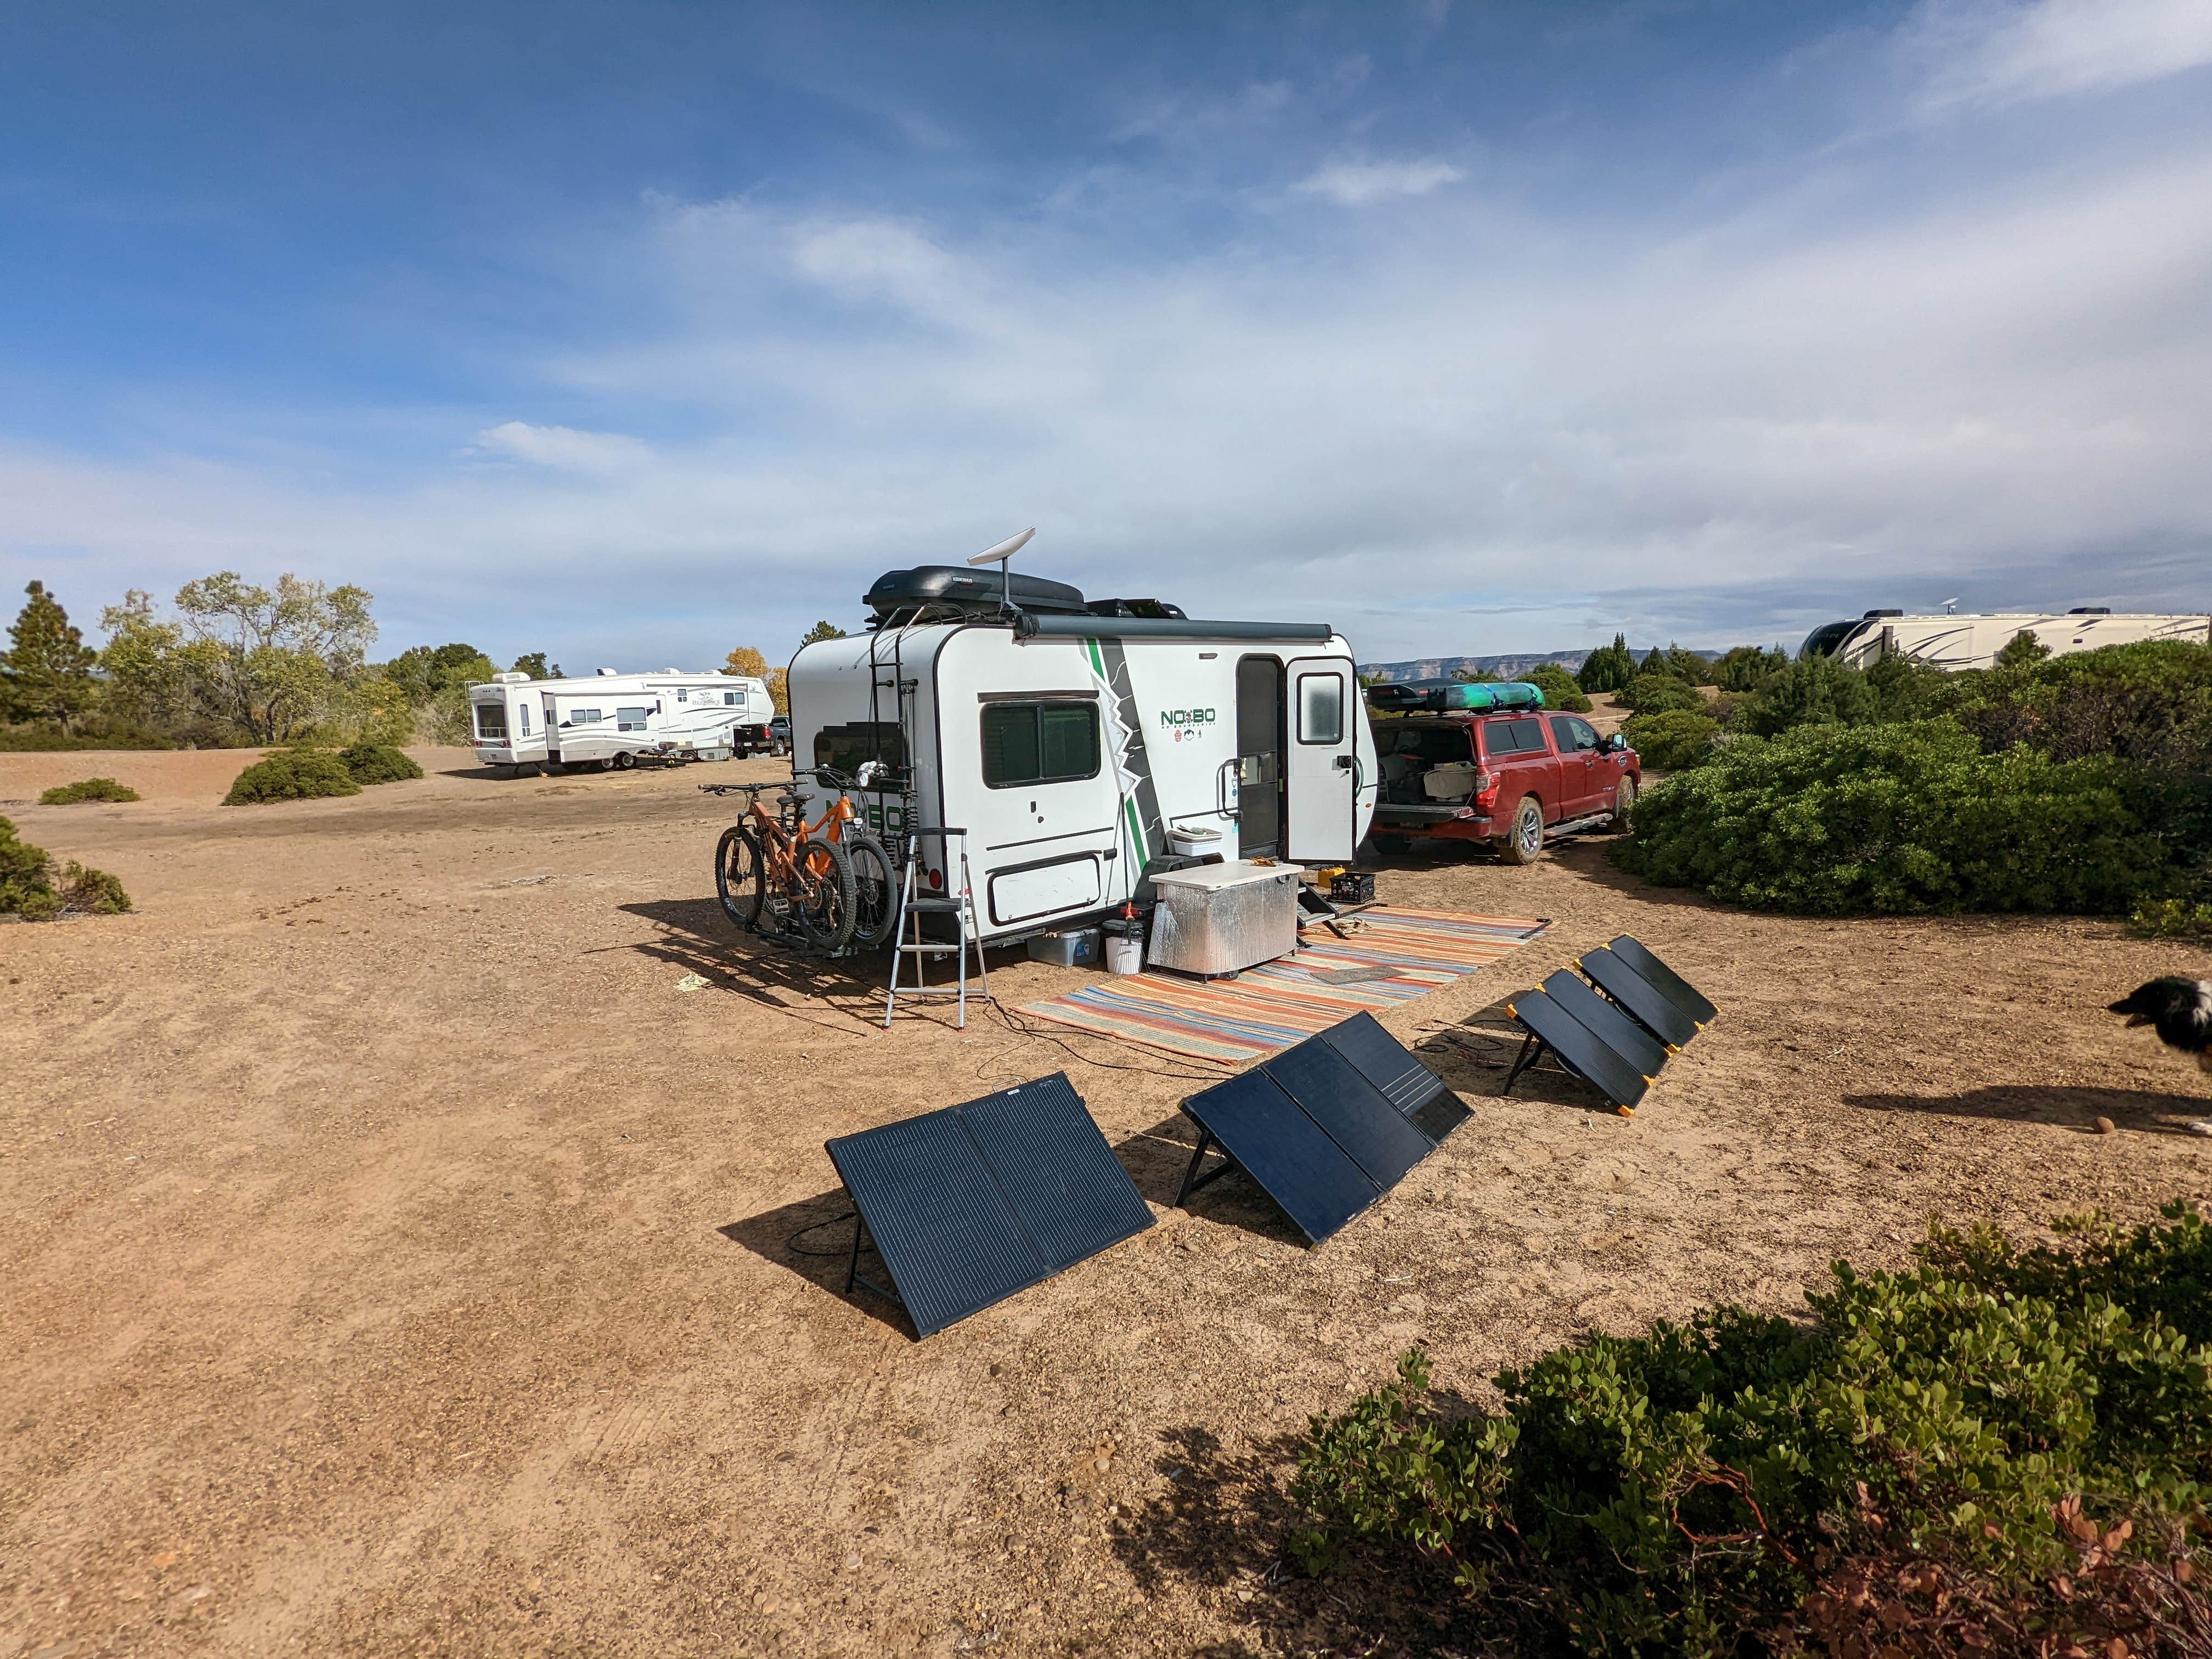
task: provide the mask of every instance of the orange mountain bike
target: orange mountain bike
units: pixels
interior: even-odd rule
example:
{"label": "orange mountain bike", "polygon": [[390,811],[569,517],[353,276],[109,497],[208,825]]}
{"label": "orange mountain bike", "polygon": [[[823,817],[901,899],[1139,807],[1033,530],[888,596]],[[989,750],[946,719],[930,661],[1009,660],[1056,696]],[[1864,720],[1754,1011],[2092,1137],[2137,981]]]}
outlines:
{"label": "orange mountain bike", "polygon": [[[834,952],[852,946],[872,949],[888,941],[896,921],[896,883],[890,859],[882,842],[860,823],[848,793],[855,781],[830,768],[805,773],[837,793],[813,823],[805,822],[804,799],[793,783],[701,784],[703,793],[744,795],[747,806],[739,822],[724,831],[716,848],[714,871],[718,896],[726,913],[738,928],[771,937],[790,936],[816,949]],[[779,791],[774,812],[762,803],[763,794]]]}

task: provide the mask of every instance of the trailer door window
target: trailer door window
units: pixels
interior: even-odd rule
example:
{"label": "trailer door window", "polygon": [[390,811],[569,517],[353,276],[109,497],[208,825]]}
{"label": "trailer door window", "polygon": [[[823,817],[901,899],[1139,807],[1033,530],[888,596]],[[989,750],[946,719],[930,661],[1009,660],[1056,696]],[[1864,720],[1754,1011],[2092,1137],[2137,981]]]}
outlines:
{"label": "trailer door window", "polygon": [[646,730],[651,711],[645,708],[619,708],[615,711],[618,732],[641,732]]}
{"label": "trailer door window", "polygon": [[507,736],[504,705],[499,703],[485,702],[476,704],[478,736],[489,739],[504,740]]}
{"label": "trailer door window", "polygon": [[1001,788],[1087,779],[1098,775],[1101,749],[1097,709],[1094,702],[1073,701],[999,702],[987,704],[982,710],[982,771],[988,787]]}
{"label": "trailer door window", "polygon": [[1344,688],[1342,675],[1333,673],[1301,674],[1297,680],[1299,721],[1299,740],[1302,744],[1334,745],[1342,740]]}

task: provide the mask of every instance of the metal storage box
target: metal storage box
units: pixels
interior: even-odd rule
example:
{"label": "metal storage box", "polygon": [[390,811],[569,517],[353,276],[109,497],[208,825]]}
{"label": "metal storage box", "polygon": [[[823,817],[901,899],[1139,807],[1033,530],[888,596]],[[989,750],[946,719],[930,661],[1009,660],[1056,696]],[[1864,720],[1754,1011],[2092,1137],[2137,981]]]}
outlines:
{"label": "metal storage box", "polygon": [[1262,866],[1237,861],[1157,873],[1152,878],[1158,895],[1148,954],[1150,965],[1205,975],[1223,975],[1290,954],[1297,949],[1299,872],[1296,866]]}

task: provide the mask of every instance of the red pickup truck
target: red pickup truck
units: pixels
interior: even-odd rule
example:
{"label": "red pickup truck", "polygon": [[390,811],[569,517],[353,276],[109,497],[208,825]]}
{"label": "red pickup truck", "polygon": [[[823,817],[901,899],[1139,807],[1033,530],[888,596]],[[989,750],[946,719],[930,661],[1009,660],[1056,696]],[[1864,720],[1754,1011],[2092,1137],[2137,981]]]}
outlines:
{"label": "red pickup truck", "polygon": [[1533,709],[1510,712],[1391,715],[1377,714],[1372,721],[1382,783],[1372,835],[1382,851],[1402,851],[1415,836],[1492,842],[1508,863],[1524,866],[1538,858],[1547,836],[1595,828],[1624,829],[1642,780],[1639,757],[1619,734],[1603,738],[1580,716]]}

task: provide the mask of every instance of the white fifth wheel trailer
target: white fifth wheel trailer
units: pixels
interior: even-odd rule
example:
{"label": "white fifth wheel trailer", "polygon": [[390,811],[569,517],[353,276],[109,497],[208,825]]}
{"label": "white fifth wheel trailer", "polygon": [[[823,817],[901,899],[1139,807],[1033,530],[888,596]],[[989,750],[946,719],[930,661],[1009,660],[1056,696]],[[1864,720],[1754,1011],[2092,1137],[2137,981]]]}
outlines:
{"label": "white fifth wheel trailer", "polygon": [[1863,669],[1888,655],[1904,656],[1951,672],[1992,667],[1997,653],[2021,632],[2029,632],[2054,655],[2149,640],[2174,639],[2199,643],[2212,642],[2212,615],[2115,614],[2105,608],[2079,607],[2064,613],[1994,613],[1911,616],[1897,610],[1869,610],[1861,618],[1824,624],[1808,635],[1800,654],[1832,656],[1847,665]]}
{"label": "white fifth wheel trailer", "polygon": [[672,669],[658,674],[622,674],[605,670],[592,677],[538,680],[519,672],[497,674],[490,684],[469,687],[473,745],[480,762],[517,768],[537,763],[549,769],[633,767],[640,757],[665,760],[728,759],[736,755],[781,750],[769,728],[775,714],[769,691],[760,678],[707,672],[688,674]]}
{"label": "white fifth wheel trailer", "polygon": [[[896,850],[904,828],[963,828],[981,937],[1001,942],[1118,912],[1161,859],[1218,851],[1229,860],[1268,855],[1305,865],[1348,861],[1367,833],[1376,800],[1377,762],[1349,643],[1327,624],[1197,621],[1157,600],[1087,600],[1073,587],[1035,579],[928,567],[886,574],[868,593],[877,623],[867,634],[805,645],[788,670],[794,764],[855,775],[870,760],[884,769],[854,793],[870,824]],[[920,885],[941,891],[953,878],[942,840],[919,840]],[[823,786],[802,775],[811,817],[824,804]]]}

